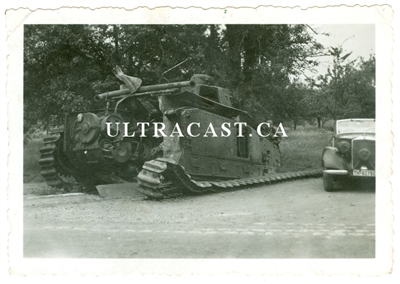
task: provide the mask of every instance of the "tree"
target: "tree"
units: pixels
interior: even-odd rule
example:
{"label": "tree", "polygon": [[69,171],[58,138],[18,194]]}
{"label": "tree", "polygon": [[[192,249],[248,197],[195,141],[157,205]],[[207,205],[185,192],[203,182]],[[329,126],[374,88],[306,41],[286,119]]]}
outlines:
{"label": "tree", "polygon": [[93,84],[99,80],[105,79],[108,75],[105,71],[108,62],[107,57],[110,51],[103,43],[103,39],[97,40],[93,37],[94,30],[92,26],[72,25],[53,25],[49,26],[25,25],[24,50],[24,124],[25,130],[38,123],[46,125],[60,123],[61,113],[87,107],[94,93]]}
{"label": "tree", "polygon": [[347,79],[349,88],[348,89],[349,96],[351,97],[351,109],[347,111],[344,115],[348,117],[356,116],[366,118],[375,118],[376,95],[375,94],[375,56],[371,55],[369,59],[365,61],[363,58],[360,58],[359,63],[355,67],[353,71],[349,75]]}
{"label": "tree", "polygon": [[299,99],[293,91],[289,97],[287,90],[292,90],[291,85],[297,85],[296,78],[307,69],[312,69],[319,63],[314,58],[322,54],[323,46],[315,41],[309,33],[306,25],[227,25],[223,33],[223,38],[226,42],[227,55],[230,65],[231,88],[238,107],[243,108],[253,114],[258,119],[266,119],[281,120],[289,115],[292,101]]}
{"label": "tree", "polygon": [[315,86],[317,87],[313,93],[313,97],[308,99],[310,103],[315,109],[314,114],[317,116],[324,112],[333,120],[355,117],[370,118],[375,116],[375,57],[371,56],[366,62],[361,58],[348,62],[345,61],[352,53],[343,54],[343,48],[330,48],[330,53],[334,58],[333,65],[324,76],[320,76]]}
{"label": "tree", "polygon": [[325,96],[322,91],[318,90],[319,89],[314,88],[314,83],[310,83],[307,87],[307,92],[304,98],[304,102],[306,106],[306,119],[313,123],[313,120],[316,120],[318,128],[322,128],[329,117],[328,113],[325,109]]}

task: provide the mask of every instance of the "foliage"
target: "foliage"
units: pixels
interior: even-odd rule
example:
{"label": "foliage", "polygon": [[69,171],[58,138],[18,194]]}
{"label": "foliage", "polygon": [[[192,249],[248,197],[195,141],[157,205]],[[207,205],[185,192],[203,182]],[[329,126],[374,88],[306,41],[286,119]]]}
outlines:
{"label": "foliage", "polygon": [[65,113],[73,111],[83,111],[104,106],[92,100],[95,94],[118,89],[120,82],[112,74],[113,66],[120,65],[126,74],[141,78],[145,85],[174,81],[188,80],[193,74],[203,73],[213,76],[219,85],[230,89],[234,98],[234,105],[251,113],[257,120],[292,121],[295,129],[300,120],[315,118],[321,128],[326,120],[350,117],[375,117],[375,57],[348,62],[350,53],[345,54],[341,47],[328,49],[328,54],[333,57],[333,64],[326,74],[315,80],[309,80],[307,85],[297,78],[307,69],[311,70],[318,65],[317,58],[325,53],[323,47],[310,34],[306,25],[98,25],[25,25],[24,46],[24,133],[29,133],[36,128],[47,129],[51,126],[61,125]]}
{"label": "foliage", "polygon": [[353,117],[366,118],[375,118],[375,58],[373,55],[366,61],[362,58],[348,62],[346,60],[352,53],[343,54],[343,49],[339,47],[337,48],[331,48],[329,52],[334,58],[332,68],[329,68],[327,74],[319,77],[317,82],[312,82],[315,88],[307,99],[307,103],[313,109],[312,114],[321,119],[326,119],[330,118],[334,120]]}
{"label": "foliage", "polygon": [[108,69],[111,65],[103,38],[98,38],[96,34],[101,27],[95,28],[91,26],[71,25],[48,26],[26,25],[24,39],[24,132],[28,131],[33,125],[41,125],[45,127],[49,125],[60,125],[63,113],[91,107],[91,100],[95,92],[94,86],[100,81],[107,82],[107,78],[110,74]]}
{"label": "foliage", "polygon": [[[311,59],[322,51],[322,46],[316,42],[309,33],[305,25],[121,25],[26,25],[24,33],[24,133],[33,128],[60,125],[66,112],[95,108],[100,107],[92,99],[96,93],[118,89],[119,82],[112,74],[112,68],[116,65],[120,65],[126,74],[141,78],[146,85],[169,81],[188,80],[193,74],[204,73],[213,76],[221,86],[230,88],[234,96],[236,106],[243,107],[252,112],[256,108],[255,115],[259,118],[279,118],[293,113],[293,107],[286,103],[295,93],[292,86],[294,79],[306,68],[314,68],[318,61]],[[184,61],[184,63],[170,70],[174,66]]]}
{"label": "foliage", "polygon": [[230,61],[232,73],[230,77],[234,80],[231,83],[238,106],[252,113],[258,120],[272,119],[276,121],[287,119],[296,119],[304,110],[298,104],[301,100],[299,96],[301,92],[295,92],[298,88],[302,89],[296,78],[307,69],[313,69],[318,63],[314,58],[323,53],[323,47],[312,38],[305,25],[267,25],[263,26],[253,25],[228,25],[225,32],[225,36],[228,42],[228,54]]}
{"label": "foliage", "polygon": [[294,131],[290,129],[285,129],[288,136],[287,138],[283,138],[280,144],[282,167],[278,170],[281,172],[288,172],[320,168],[321,166],[321,158],[322,151],[329,143],[332,133],[331,132],[313,127],[308,127]]}

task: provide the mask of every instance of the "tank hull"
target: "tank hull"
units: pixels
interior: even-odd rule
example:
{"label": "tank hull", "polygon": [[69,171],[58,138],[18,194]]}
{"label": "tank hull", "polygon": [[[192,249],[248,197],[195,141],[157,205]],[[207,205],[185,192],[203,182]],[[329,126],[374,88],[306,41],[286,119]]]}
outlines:
{"label": "tank hull", "polygon": [[[43,176],[50,186],[64,187],[63,175],[73,176],[89,192],[95,191],[95,185],[122,183],[138,183],[143,194],[155,198],[166,198],[189,194],[220,191],[228,188],[261,183],[270,183],[295,178],[319,175],[320,171],[310,171],[293,174],[277,174],[276,170],[280,167],[281,161],[278,138],[272,133],[273,127],[262,128],[245,112],[232,106],[229,90],[214,85],[214,79],[205,75],[194,75],[189,81],[140,87],[137,94],[133,90],[108,93],[97,96],[97,100],[108,100],[105,109],[96,111],[71,113],[66,116],[64,128],[46,138],[40,161]],[[156,128],[162,124],[162,129]]]}

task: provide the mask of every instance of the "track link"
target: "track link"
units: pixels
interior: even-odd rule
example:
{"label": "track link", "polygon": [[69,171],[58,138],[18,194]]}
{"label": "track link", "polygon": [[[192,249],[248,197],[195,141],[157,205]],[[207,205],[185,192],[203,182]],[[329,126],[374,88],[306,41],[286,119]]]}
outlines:
{"label": "track link", "polygon": [[39,163],[41,167],[41,173],[42,177],[46,180],[46,182],[49,186],[60,187],[64,185],[63,180],[59,176],[56,163],[57,163],[56,158],[56,144],[62,135],[58,134],[52,134],[43,138],[44,146],[40,150],[41,156],[39,160]]}
{"label": "track link", "polygon": [[53,133],[46,136],[43,138],[44,146],[39,150],[41,154],[39,161],[39,165],[41,166],[41,175],[45,180],[48,186],[52,187],[61,188],[68,191],[73,190],[80,190],[81,186],[75,182],[75,178],[72,167],[66,157],[63,157],[60,153],[63,146],[63,135],[62,131],[57,133]]}
{"label": "track link", "polygon": [[228,188],[241,187],[256,184],[270,184],[290,180],[303,178],[318,177],[322,176],[322,170],[310,170],[286,173],[274,173],[259,177],[246,178],[220,181],[195,181],[187,174],[182,166],[176,164],[172,161],[161,158],[146,162],[138,176],[138,181],[140,185],[140,192],[150,197],[158,199],[176,197],[186,193],[194,193],[217,192],[222,191]]}

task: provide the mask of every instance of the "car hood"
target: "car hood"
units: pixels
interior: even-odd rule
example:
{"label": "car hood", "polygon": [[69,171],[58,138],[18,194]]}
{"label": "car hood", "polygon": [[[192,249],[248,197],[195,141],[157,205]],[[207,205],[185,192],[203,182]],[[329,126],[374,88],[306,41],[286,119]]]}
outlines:
{"label": "car hood", "polygon": [[337,138],[346,139],[363,138],[365,137],[367,139],[375,139],[375,133],[345,133],[341,134],[337,134],[336,136]]}

